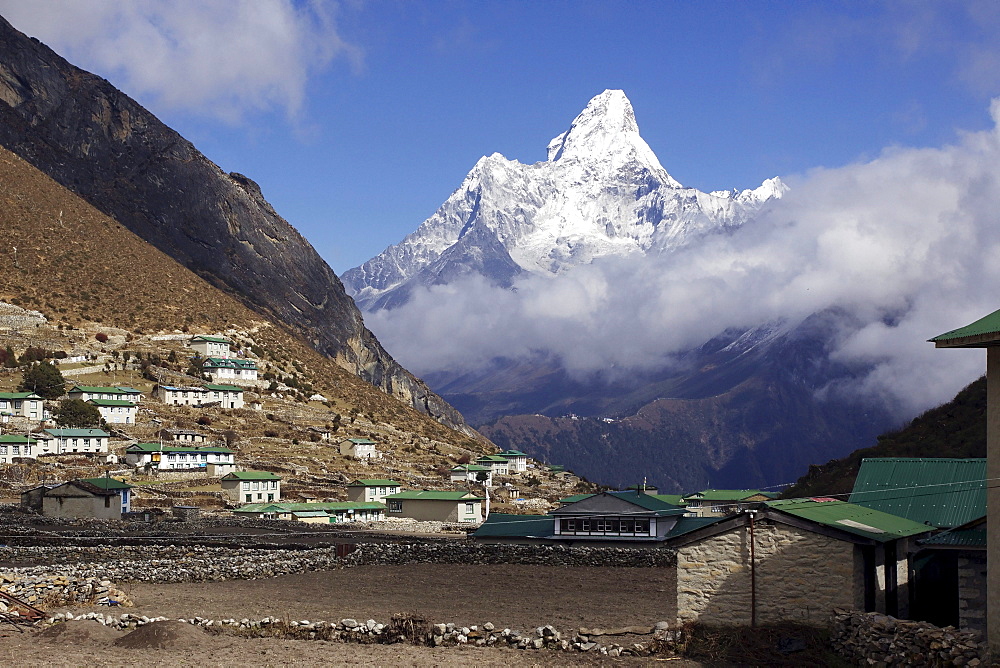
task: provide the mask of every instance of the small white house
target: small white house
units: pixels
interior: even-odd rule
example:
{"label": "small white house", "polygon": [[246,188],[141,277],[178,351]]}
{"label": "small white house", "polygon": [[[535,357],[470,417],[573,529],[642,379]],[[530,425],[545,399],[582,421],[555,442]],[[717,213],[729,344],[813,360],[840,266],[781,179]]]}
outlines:
{"label": "small white house", "polygon": [[205,391],[205,403],[219,402],[222,408],[227,409],[239,409],[244,407],[244,390],[238,386],[219,384],[207,384],[204,389]]}
{"label": "small white house", "polygon": [[127,447],[125,460],[127,464],[137,468],[148,467],[159,471],[178,470],[193,470],[202,469],[206,471],[210,465],[217,464],[235,466],[233,450],[222,447],[199,447],[195,445],[178,446],[174,445],[162,445],[158,443],[137,443]]}
{"label": "small white house", "polygon": [[119,386],[93,386],[75,385],[66,393],[69,399],[77,399],[85,401],[98,400],[128,401],[137,404],[141,402],[142,395],[140,391],[134,388]]}
{"label": "small white house", "polygon": [[239,383],[241,382],[254,381],[258,380],[258,368],[255,361],[244,359],[210,357],[205,360],[202,366],[202,371],[211,378],[213,382],[226,381]]}
{"label": "small white house", "polygon": [[0,436],[0,464],[12,463],[13,459],[18,458],[35,458],[37,453],[37,440],[22,434],[5,434]]}
{"label": "small white house", "polygon": [[0,415],[21,417],[40,421],[43,417],[43,398],[32,392],[0,392]]}
{"label": "small white house", "polygon": [[38,454],[108,453],[110,434],[101,429],[83,428],[57,428],[44,430],[45,434],[51,437],[47,439],[39,439],[38,448]]}
{"label": "small white house", "polygon": [[527,464],[528,456],[526,453],[516,450],[507,450],[498,454],[508,461],[508,468],[510,473],[521,473],[527,471]]}
{"label": "small white house", "polygon": [[347,486],[348,500],[353,502],[376,503],[383,503],[386,496],[392,494],[398,494],[401,490],[401,483],[388,479],[360,479],[355,481]]}
{"label": "small white house", "polygon": [[191,338],[187,343],[188,347],[194,350],[203,358],[218,358],[225,359],[231,357],[231,351],[232,341],[226,338],[219,336],[206,336],[198,335]]}
{"label": "small white house", "polygon": [[257,471],[232,472],[222,477],[221,484],[224,493],[232,501],[239,503],[258,503],[280,501],[281,496],[280,491],[281,477],[273,473]]}
{"label": "small white house", "polygon": [[509,463],[507,459],[499,455],[486,455],[476,459],[476,464],[490,468],[495,475],[509,475]]}
{"label": "small white house", "polygon": [[197,444],[204,443],[208,440],[206,435],[197,431],[181,429],[165,429],[162,434],[164,438],[168,437],[173,441],[180,443],[191,444]]}
{"label": "small white house", "polygon": [[137,408],[136,404],[130,401],[118,400],[92,399],[87,402],[97,407],[106,423],[135,424],[137,413]]}
{"label": "small white house", "polygon": [[[450,481],[455,482],[483,484],[487,486],[492,486],[492,479],[493,473],[490,467],[483,466],[476,464],[462,464],[452,468],[450,472]],[[484,474],[486,478],[482,483],[480,483],[479,478],[480,472]]]}
{"label": "small white house", "polygon": [[339,450],[341,455],[348,456],[358,459],[367,460],[376,459],[382,456],[377,452],[375,442],[368,439],[358,438],[351,438],[340,441]]}

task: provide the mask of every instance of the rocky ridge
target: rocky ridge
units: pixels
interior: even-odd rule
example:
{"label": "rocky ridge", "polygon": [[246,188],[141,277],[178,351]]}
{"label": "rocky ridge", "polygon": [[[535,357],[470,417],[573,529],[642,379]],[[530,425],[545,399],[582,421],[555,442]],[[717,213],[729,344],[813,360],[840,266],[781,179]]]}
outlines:
{"label": "rocky ridge", "polygon": [[335,274],[309,243],[267,203],[256,183],[240,173],[225,173],[182,137],[105,80],[73,66],[37,40],[28,38],[0,17],[0,145],[11,150],[169,256],[260,313],[296,328],[316,349],[389,394],[456,429],[471,433],[460,414],[392,359],[371,332]]}

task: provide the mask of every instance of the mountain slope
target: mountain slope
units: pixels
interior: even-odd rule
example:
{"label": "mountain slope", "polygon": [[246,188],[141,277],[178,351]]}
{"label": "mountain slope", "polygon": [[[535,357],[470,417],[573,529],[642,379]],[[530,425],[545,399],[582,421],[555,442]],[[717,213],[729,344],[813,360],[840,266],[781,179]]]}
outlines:
{"label": "mountain slope", "polygon": [[849,493],[853,487],[862,459],[880,457],[940,457],[973,458],[986,457],[986,378],[981,378],[962,390],[954,399],[919,416],[904,428],[878,436],[876,445],[857,450],[846,457],[809,467],[808,472],[783,492],[782,496],[786,498]]}
{"label": "mountain slope", "polygon": [[[498,154],[483,157],[438,211],[401,242],[342,276],[346,287],[364,311],[393,308],[405,302],[412,287],[442,284],[469,273],[482,275],[495,284],[507,287],[518,273],[554,274],[607,255],[624,256],[634,253],[661,253],[675,250],[708,234],[740,225],[767,200],[781,196],[785,186],[773,178],[759,188],[738,193],[722,192],[706,193],[682,186],[665,170],[640,134],[630,102],[621,90],[608,90],[592,99],[567,130],[549,142],[547,161],[526,165]],[[475,247],[475,261],[467,261]]]}
{"label": "mountain slope", "polygon": [[[42,312],[58,329],[97,325],[151,334],[176,332],[181,326],[204,332],[224,331],[231,328],[250,332],[261,349],[275,352],[275,357],[294,361],[297,369],[302,369],[315,389],[347,412],[348,407],[359,410],[375,422],[392,424],[402,432],[483,450],[485,445],[464,437],[422,413],[406,407],[317,352],[292,329],[252,311],[228,293],[219,290],[49,178],[19,157],[0,147],[0,221],[6,242],[0,253],[8,269],[0,286],[0,300]],[[4,330],[4,338],[18,347],[33,344],[32,331],[12,332]]]}
{"label": "mountain slope", "polygon": [[261,313],[295,327],[318,350],[386,392],[452,426],[470,432],[461,415],[400,366],[365,327],[361,316],[335,274],[302,236],[270,207],[253,181],[239,173],[225,174],[195,147],[109,83],[68,63],[37,40],[30,39],[0,18],[0,145],[13,151],[171,257]]}

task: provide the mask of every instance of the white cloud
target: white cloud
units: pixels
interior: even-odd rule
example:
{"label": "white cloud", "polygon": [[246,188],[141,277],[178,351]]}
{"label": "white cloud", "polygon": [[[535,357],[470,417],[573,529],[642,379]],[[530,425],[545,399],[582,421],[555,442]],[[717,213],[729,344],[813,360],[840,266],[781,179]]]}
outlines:
{"label": "white cloud", "polygon": [[[841,362],[865,364],[871,371],[847,390],[882,397],[907,416],[946,400],[985,370],[982,351],[937,350],[925,339],[972,321],[1000,307],[1000,227],[996,215],[1000,194],[1000,134],[996,129],[964,136],[959,144],[938,149],[890,149],[871,162],[820,170],[792,179],[793,190],[762,216],[731,235],[718,235],[684,251],[659,257],[604,259],[554,277],[529,276],[516,283],[517,292],[495,288],[478,278],[417,291],[412,301],[400,309],[367,315],[365,320],[402,364],[416,371],[476,369],[495,357],[527,358],[539,350],[557,354],[570,372],[586,373],[606,369],[652,369],[670,362],[671,355],[701,344],[728,328],[745,328],[783,320],[793,324],[812,314],[832,307],[843,313],[830,357]],[[991,108],[995,122],[1000,122],[1000,101]]]}
{"label": "white cloud", "polygon": [[156,111],[180,110],[237,123],[250,113],[279,110],[293,119],[302,107],[309,78],[342,54],[359,66],[361,52],[338,36],[335,20],[336,5],[318,0],[298,3],[288,0],[154,0],[68,2],[64,0],[0,0],[0,11],[17,29],[36,37],[75,64],[103,76]]}

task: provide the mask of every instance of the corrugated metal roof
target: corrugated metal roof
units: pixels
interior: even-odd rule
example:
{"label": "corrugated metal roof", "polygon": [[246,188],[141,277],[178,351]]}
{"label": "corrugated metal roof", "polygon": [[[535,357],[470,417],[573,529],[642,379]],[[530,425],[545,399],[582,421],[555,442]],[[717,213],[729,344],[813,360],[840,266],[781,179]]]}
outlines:
{"label": "corrugated metal roof", "polygon": [[982,458],[868,458],[863,460],[849,502],[905,518],[912,521],[940,528],[949,528],[959,526],[984,515],[986,511],[986,460]]}
{"label": "corrugated metal roof", "polygon": [[900,517],[843,501],[819,501],[811,499],[792,499],[786,500],[767,502],[767,507],[798,517],[881,542],[885,542],[932,531],[932,527]]}
{"label": "corrugated metal roof", "polygon": [[728,501],[735,502],[743,500],[756,495],[765,494],[760,490],[755,489],[735,490],[708,489],[693,494],[685,495],[684,500],[691,499],[713,501]]}
{"label": "corrugated metal roof", "polygon": [[395,500],[420,500],[451,501],[455,502],[462,501],[480,501],[485,499],[465,491],[445,491],[423,490],[410,490],[387,496],[384,498]]}
{"label": "corrugated metal roof", "polygon": [[940,347],[979,347],[988,342],[1000,340],[1000,309],[966,326],[942,334],[928,340],[935,343]]}

